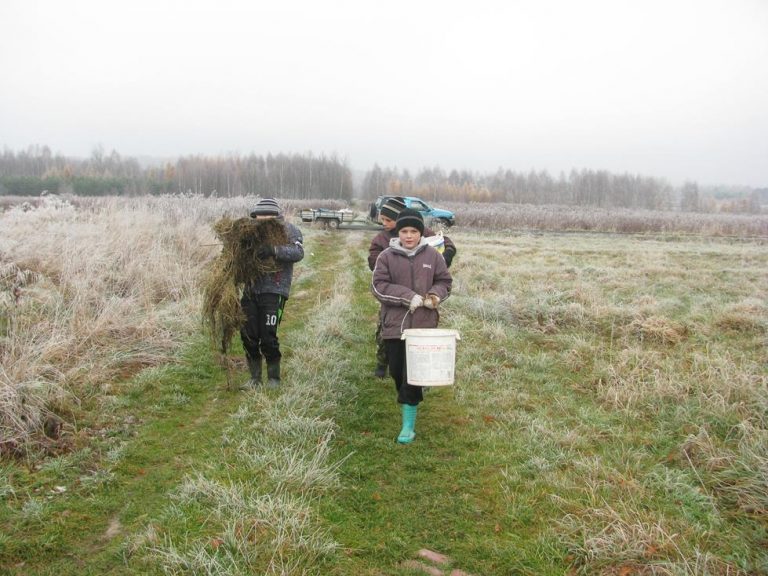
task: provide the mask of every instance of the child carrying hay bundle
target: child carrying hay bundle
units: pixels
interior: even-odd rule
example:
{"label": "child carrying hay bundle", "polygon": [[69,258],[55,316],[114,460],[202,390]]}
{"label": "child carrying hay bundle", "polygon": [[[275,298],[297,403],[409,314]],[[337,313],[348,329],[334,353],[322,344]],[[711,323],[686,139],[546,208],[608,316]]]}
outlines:
{"label": "child carrying hay bundle", "polygon": [[[209,328],[212,339],[228,368],[227,354],[234,334],[240,332],[251,377],[246,387],[256,387],[261,384],[262,356],[267,360],[268,385],[275,388],[280,382],[280,353],[277,331],[290,290],[294,263],[303,259],[303,238],[299,229],[284,220],[277,202],[272,197],[260,200],[251,213],[251,219],[243,218],[235,220],[223,218],[214,225],[214,229],[223,246],[221,254],[214,262],[205,281],[203,311],[203,317]],[[226,377],[230,385],[229,369]]]}

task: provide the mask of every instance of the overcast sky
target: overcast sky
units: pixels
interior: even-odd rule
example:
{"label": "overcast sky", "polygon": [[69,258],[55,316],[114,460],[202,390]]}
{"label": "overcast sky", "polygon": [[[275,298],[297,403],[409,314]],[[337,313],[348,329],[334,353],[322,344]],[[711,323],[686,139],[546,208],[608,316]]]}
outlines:
{"label": "overcast sky", "polygon": [[17,151],[38,143],[66,156],[89,156],[97,145],[125,156],[157,156],[289,153],[336,154],[356,170],[367,170],[375,164],[416,170],[426,166],[489,172],[501,167],[518,171],[547,170],[555,177],[576,167],[665,178],[676,185],[691,179],[703,184],[768,186],[768,1],[764,0],[389,0],[385,1],[237,0],[0,0],[0,147]]}

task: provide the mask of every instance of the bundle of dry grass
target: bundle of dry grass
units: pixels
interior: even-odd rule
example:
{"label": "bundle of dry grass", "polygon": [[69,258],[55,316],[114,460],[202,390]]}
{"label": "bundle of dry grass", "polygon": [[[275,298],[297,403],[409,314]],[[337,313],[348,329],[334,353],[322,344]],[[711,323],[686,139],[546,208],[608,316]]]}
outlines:
{"label": "bundle of dry grass", "polygon": [[222,250],[219,256],[214,260],[205,277],[203,289],[203,319],[208,328],[213,343],[222,354],[226,355],[235,334],[239,332],[245,320],[240,304],[240,296],[247,282],[277,271],[277,266],[274,258],[261,259],[258,255],[258,247],[265,245],[283,245],[288,241],[284,226],[281,221],[272,219],[260,220],[248,218],[232,219],[225,217],[214,223],[214,231],[222,243]]}

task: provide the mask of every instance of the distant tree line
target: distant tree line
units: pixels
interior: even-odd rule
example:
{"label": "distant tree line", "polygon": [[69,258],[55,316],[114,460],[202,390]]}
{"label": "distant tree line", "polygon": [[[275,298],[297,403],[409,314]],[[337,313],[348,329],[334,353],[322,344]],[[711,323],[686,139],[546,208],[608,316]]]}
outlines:
{"label": "distant tree line", "polygon": [[108,156],[101,148],[94,150],[90,158],[82,160],[53,155],[47,146],[35,146],[17,153],[5,149],[0,157],[0,195],[38,195],[44,191],[55,193],[71,193],[84,196],[183,193],[189,192],[206,195],[233,196],[250,195],[273,196],[289,199],[325,198],[350,200],[354,194],[351,172],[346,163],[334,157],[292,154],[233,156],[220,157],[186,156],[159,166],[142,167],[135,158],[122,158],[114,149]]}
{"label": "distant tree line", "polygon": [[[0,195],[36,196],[45,191],[83,196],[191,193],[227,197],[249,195],[272,196],[288,199],[330,199],[350,201],[355,194],[351,171],[345,162],[333,156],[306,154],[231,155],[223,157],[188,156],[153,166],[144,166],[135,158],[123,157],[114,150],[107,154],[99,147],[86,159],[75,159],[53,154],[47,146],[33,146],[18,153],[5,149],[0,156]],[[676,189],[663,179],[627,174],[614,174],[604,170],[572,170],[555,178],[546,171],[517,172],[501,169],[489,174],[452,170],[447,172],[438,167],[425,168],[413,175],[407,170],[383,168],[377,164],[365,174],[358,194],[368,201],[380,195],[411,195],[434,201],[529,204],[660,210],[678,209],[689,212],[760,213],[768,203],[768,189],[704,188],[691,181]]]}
{"label": "distant tree line", "polygon": [[725,212],[760,213],[764,195],[764,190],[741,189],[731,194],[718,189],[701,190],[696,182],[687,182],[677,190],[663,179],[627,174],[615,174],[602,170],[573,170],[567,175],[562,171],[556,180],[547,171],[532,171],[524,173],[500,169],[490,175],[454,170],[447,173],[438,167],[426,168],[411,176],[409,171],[375,166],[365,174],[362,184],[362,197],[372,199],[380,195],[394,195],[417,196],[426,200],[544,205],[587,206],[603,208],[622,208],[652,210],[678,209],[693,212]]}

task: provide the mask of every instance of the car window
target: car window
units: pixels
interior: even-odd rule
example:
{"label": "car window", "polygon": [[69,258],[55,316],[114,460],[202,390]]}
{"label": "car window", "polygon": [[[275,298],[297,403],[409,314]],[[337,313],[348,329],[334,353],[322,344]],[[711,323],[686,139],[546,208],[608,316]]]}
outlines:
{"label": "car window", "polygon": [[428,208],[423,202],[419,201],[411,201],[411,203],[410,207],[418,211],[427,210]]}

